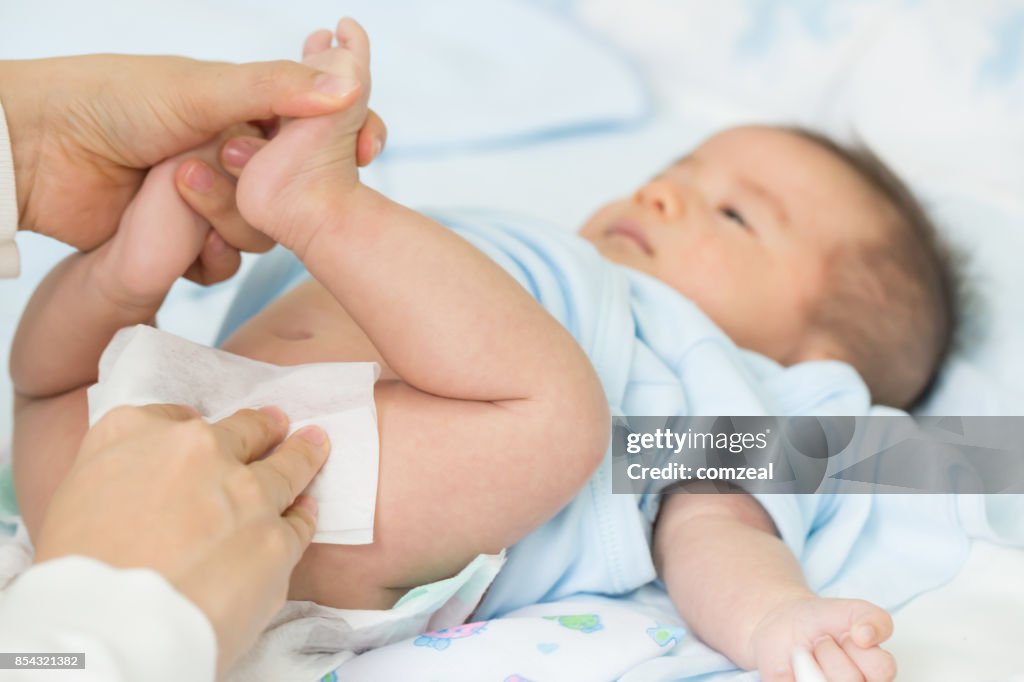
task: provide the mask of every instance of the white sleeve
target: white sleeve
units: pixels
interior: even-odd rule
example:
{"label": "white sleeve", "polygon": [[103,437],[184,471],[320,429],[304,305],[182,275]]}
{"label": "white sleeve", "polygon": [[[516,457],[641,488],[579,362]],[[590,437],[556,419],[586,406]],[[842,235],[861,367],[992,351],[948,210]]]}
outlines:
{"label": "white sleeve", "polygon": [[19,256],[15,240],[15,233],[18,225],[17,198],[11,145],[1,101],[0,104],[0,278],[16,277],[19,272]]}
{"label": "white sleeve", "polygon": [[42,563],[25,572],[0,594],[0,641],[4,653],[84,653],[85,671],[0,671],[0,679],[12,682],[37,682],[75,679],[84,682],[211,682],[215,679],[216,647],[214,631],[205,615],[154,571],[139,569],[116,569],[95,560],[82,557],[68,557]]}

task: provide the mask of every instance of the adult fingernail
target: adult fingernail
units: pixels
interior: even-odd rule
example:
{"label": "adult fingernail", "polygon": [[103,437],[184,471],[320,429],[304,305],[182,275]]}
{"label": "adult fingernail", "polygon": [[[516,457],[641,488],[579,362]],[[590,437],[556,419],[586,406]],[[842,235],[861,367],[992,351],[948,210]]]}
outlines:
{"label": "adult fingernail", "polygon": [[856,627],[853,633],[856,644],[863,646],[871,644],[874,640],[876,635],[874,627],[870,625],[865,624]]}
{"label": "adult fingernail", "polygon": [[376,159],[380,154],[383,148],[383,142],[379,137],[374,140],[373,154],[373,158]]}
{"label": "adult fingernail", "polygon": [[212,171],[203,163],[199,162],[195,162],[187,172],[185,178],[186,184],[195,191],[205,193],[212,189],[214,182],[214,177]]}
{"label": "adult fingernail", "polygon": [[255,145],[248,141],[242,140],[234,140],[227,143],[224,148],[223,153],[224,160],[227,165],[240,168],[244,166],[255,154],[258,149]]}
{"label": "adult fingernail", "polygon": [[279,408],[272,406],[266,406],[259,409],[259,411],[270,416],[281,426],[287,427],[289,421],[287,415]]}
{"label": "adult fingernail", "polygon": [[314,80],[314,87],[317,92],[332,97],[341,98],[348,95],[359,87],[358,81],[342,78],[329,74],[321,74]]}
{"label": "adult fingernail", "polygon": [[318,427],[314,426],[310,426],[301,430],[298,434],[299,436],[310,443],[319,447],[324,445],[327,441],[326,433]]}

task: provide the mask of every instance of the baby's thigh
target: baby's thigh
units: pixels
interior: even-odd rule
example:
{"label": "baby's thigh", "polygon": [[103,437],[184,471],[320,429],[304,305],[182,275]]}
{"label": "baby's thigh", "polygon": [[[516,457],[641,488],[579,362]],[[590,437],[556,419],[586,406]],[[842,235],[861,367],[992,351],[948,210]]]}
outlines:
{"label": "baby's thigh", "polygon": [[514,543],[549,518],[573,496],[575,482],[560,482],[556,465],[544,465],[557,459],[554,453],[543,452],[530,433],[531,424],[517,415],[515,409],[486,403],[445,399],[418,391],[399,381],[379,382],[376,392],[381,448],[380,473],[373,543],[365,546],[312,544],[295,571],[289,596],[341,608],[389,608],[410,588],[454,575],[479,553],[495,553]]}

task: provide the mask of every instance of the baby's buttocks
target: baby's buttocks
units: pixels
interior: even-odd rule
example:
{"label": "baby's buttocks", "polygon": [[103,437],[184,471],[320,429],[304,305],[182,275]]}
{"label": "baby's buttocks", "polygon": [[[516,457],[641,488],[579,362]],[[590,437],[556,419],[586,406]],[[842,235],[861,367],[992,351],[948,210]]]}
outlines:
{"label": "baby's buttocks", "polygon": [[320,362],[378,362],[382,369],[382,381],[397,378],[383,360],[380,354],[365,333],[327,289],[310,278],[279,297],[243,324],[228,337],[222,346],[223,350],[264,362],[282,366]]}

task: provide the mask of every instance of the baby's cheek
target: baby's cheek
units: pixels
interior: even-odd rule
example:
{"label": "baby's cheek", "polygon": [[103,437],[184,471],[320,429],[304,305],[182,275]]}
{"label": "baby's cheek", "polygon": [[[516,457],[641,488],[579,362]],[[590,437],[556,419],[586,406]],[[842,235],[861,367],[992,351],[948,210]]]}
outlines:
{"label": "baby's cheek", "polygon": [[628,202],[625,200],[620,200],[611,202],[600,207],[584,222],[577,232],[581,236],[591,241],[603,233],[617,218],[621,217]]}

